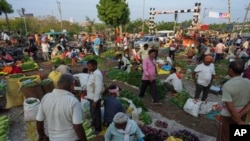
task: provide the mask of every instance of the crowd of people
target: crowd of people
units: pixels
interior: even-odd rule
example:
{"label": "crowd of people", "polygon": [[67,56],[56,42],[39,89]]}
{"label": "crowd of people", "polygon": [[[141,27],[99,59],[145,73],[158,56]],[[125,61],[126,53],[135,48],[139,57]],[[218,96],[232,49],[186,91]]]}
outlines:
{"label": "crowd of people", "polygon": [[[120,90],[119,86],[112,84],[107,88],[108,94],[103,99],[104,85],[103,74],[98,68],[97,60],[89,60],[87,63],[87,69],[83,69],[83,73],[73,75],[71,68],[62,61],[60,65],[54,69],[62,74],[57,83],[57,87],[52,92],[45,95],[42,100],[37,115],[37,128],[40,140],[62,140],[83,141],[87,140],[82,124],[83,120],[83,115],[80,102],[74,95],[76,79],[77,77],[81,83],[85,83],[80,90],[84,91],[86,95],[84,98],[88,100],[90,105],[90,111],[92,122],[91,124],[96,135],[102,131],[103,123],[108,127],[105,136],[105,140],[129,141],[134,140],[144,141],[144,135],[136,123],[125,114],[125,109],[117,98]],[[195,83],[195,91],[194,102],[198,102],[202,93],[201,101],[205,104],[213,81],[216,74],[215,69],[215,65],[220,65],[223,59],[229,59],[228,72],[230,79],[222,86],[222,97],[223,107],[221,113],[221,119],[219,127],[217,141],[227,141],[229,136],[228,128],[230,124],[245,124],[249,120],[246,115],[250,110],[250,103],[249,88],[247,87],[250,83],[250,62],[249,57],[250,53],[249,38],[243,44],[239,35],[236,41],[233,45],[229,36],[224,40],[220,39],[216,42],[210,42],[203,34],[198,40],[198,44],[193,44],[187,51],[187,59],[193,59],[197,56],[196,51],[198,49],[198,58],[196,58],[196,65],[193,74],[193,79]],[[153,105],[162,105],[159,96],[156,83],[158,74],[157,67],[158,51],[158,47],[151,47],[147,44],[144,44],[143,48],[133,47],[129,47],[128,39],[124,33],[122,38],[117,35],[116,42],[116,51],[123,51],[117,55],[118,69],[121,69],[130,74],[132,65],[141,66],[141,70],[142,74],[140,90],[138,97],[144,98],[146,89],[149,86],[151,90],[152,102]],[[170,73],[163,82],[169,93],[173,96],[184,90],[180,73],[175,67],[175,62],[179,61],[175,56],[178,46],[177,42],[173,41],[169,46],[169,52],[164,54],[165,60],[165,65],[171,66]],[[51,58],[49,50],[54,39],[50,39],[43,34],[40,36],[35,34],[29,36],[29,47],[27,51],[35,60],[37,51],[34,46],[38,45],[41,48],[44,61],[49,61]],[[60,38],[60,49],[58,51],[63,57],[72,58],[72,65],[76,65],[76,61],[79,57],[83,57],[88,52],[78,50],[73,48],[67,48],[67,38],[63,34]],[[5,52],[0,53],[0,64],[4,65],[8,63],[13,63],[17,72],[22,72],[15,63],[15,60]],[[100,56],[102,40],[97,34],[93,40],[93,52],[95,56]],[[104,102],[104,116],[102,121],[101,113],[102,99]],[[48,135],[44,132],[45,120],[48,127]]]}

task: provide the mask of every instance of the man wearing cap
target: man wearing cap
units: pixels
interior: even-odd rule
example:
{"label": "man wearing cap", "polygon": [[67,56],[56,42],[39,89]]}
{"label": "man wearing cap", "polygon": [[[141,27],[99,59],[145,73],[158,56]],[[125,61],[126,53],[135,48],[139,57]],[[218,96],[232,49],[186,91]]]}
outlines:
{"label": "man wearing cap", "polygon": [[119,112],[114,116],[113,121],[108,128],[105,134],[105,141],[144,141],[143,137],[145,136],[140,129],[135,121],[129,119],[127,115],[123,113]]}
{"label": "man wearing cap", "polygon": [[197,102],[200,96],[200,93],[203,92],[203,95],[201,100],[204,102],[206,101],[210,88],[211,85],[214,77],[215,76],[215,72],[214,65],[212,62],[213,60],[212,56],[208,55],[204,57],[203,63],[198,65],[195,69],[193,73],[193,78],[195,82],[196,86],[195,95],[194,100],[195,98],[195,102]]}

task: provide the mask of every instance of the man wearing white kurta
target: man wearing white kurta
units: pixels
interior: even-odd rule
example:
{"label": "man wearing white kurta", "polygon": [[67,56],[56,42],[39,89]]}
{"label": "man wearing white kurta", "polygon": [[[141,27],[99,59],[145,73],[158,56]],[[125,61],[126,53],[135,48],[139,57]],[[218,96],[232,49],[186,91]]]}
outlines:
{"label": "man wearing white kurta", "polygon": [[87,62],[87,65],[88,69],[90,72],[89,78],[87,84],[87,94],[86,98],[90,101],[90,110],[92,118],[92,126],[94,126],[95,130],[96,134],[97,133],[101,131],[101,98],[103,91],[104,87],[103,80],[103,76],[100,70],[98,69],[97,68],[97,61],[93,59]]}

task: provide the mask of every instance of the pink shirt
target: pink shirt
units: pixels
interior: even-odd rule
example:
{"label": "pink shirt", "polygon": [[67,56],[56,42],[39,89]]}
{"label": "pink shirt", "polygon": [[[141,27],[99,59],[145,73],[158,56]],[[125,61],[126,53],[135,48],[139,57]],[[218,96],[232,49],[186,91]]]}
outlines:
{"label": "pink shirt", "polygon": [[143,69],[142,80],[149,80],[149,76],[151,76],[151,77],[154,81],[156,78],[156,70],[155,68],[156,64],[155,66],[156,62],[154,58],[152,61],[150,57],[148,57],[143,60],[142,65]]}

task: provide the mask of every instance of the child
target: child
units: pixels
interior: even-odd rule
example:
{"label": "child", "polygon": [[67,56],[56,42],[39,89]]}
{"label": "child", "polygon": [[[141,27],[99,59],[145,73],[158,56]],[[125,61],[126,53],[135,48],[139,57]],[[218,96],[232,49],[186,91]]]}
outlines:
{"label": "child", "polygon": [[14,63],[12,67],[12,72],[11,70],[10,74],[21,73],[23,72],[21,68],[21,66],[20,68],[17,64],[17,60],[14,60]]}

